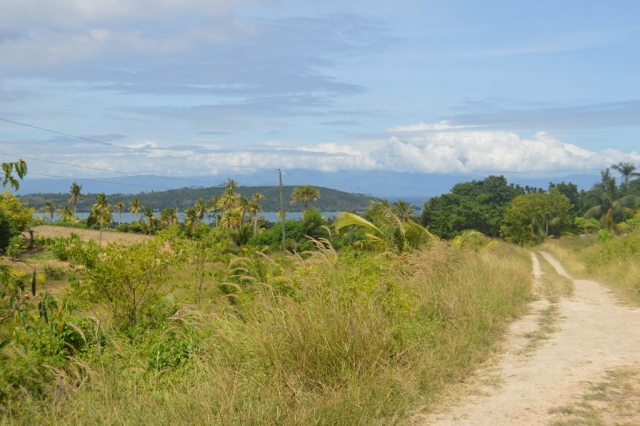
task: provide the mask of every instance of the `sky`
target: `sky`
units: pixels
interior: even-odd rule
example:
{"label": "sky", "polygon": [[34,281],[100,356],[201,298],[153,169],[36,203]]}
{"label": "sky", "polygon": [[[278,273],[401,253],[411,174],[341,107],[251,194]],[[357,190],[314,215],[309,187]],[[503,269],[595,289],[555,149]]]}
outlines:
{"label": "sky", "polygon": [[640,1],[396,0],[392,2],[315,0],[0,0],[0,161],[27,160],[31,177],[99,178],[127,174],[154,174],[162,176],[221,176],[267,170],[378,171],[448,174],[516,174],[535,176],[597,172],[618,162],[632,162],[640,168],[638,145],[640,138]]}

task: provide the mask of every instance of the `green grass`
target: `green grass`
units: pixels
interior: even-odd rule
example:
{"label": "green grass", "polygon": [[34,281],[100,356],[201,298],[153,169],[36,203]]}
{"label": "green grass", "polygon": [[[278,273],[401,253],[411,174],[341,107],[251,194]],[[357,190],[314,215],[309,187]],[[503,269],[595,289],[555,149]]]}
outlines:
{"label": "green grass", "polygon": [[550,252],[561,262],[570,274],[577,278],[592,279],[610,286],[623,301],[640,307],[640,231],[635,231],[629,235],[617,236],[608,241],[599,242],[595,236],[572,236],[564,237],[558,240],[547,240],[540,249]]}
{"label": "green grass", "polygon": [[[531,300],[531,267],[528,252],[502,243],[480,251],[458,249],[440,241],[428,249],[404,257],[388,258],[366,253],[335,253],[327,246],[305,258],[289,258],[280,263],[257,256],[237,260],[234,283],[242,292],[229,295],[210,288],[202,304],[184,305],[179,314],[152,327],[139,327],[132,336],[109,327],[108,312],[98,304],[90,308],[108,342],[104,347],[96,345],[75,356],[66,367],[57,370],[55,382],[46,384],[42,399],[25,395],[7,408],[13,417],[2,420],[7,424],[72,425],[99,424],[145,425],[152,424],[220,424],[227,425],[316,424],[349,425],[397,424],[437,401],[440,395],[469,376],[475,368],[495,353],[508,323],[526,311],[526,303]],[[86,334],[100,334],[98,328]]]}

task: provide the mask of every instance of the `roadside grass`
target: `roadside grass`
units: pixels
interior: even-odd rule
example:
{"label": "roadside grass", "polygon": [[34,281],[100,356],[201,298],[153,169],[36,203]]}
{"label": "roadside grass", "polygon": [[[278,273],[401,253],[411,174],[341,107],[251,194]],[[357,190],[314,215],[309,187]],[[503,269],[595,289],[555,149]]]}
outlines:
{"label": "roadside grass", "polygon": [[583,395],[574,404],[555,408],[550,410],[550,414],[555,414],[556,419],[551,425],[556,426],[590,425],[594,426],[617,425],[626,425],[630,426],[640,424],[640,365],[631,367],[621,368],[607,372],[605,380],[591,385],[590,389]]}
{"label": "roadside grass", "polygon": [[593,279],[609,286],[623,302],[640,307],[640,231],[636,231],[627,235],[613,237],[604,241],[598,241],[595,236],[569,236],[554,240],[547,239],[540,249],[551,252],[574,277]]}
{"label": "roadside grass", "polygon": [[[224,293],[208,288],[206,303],[185,306],[157,329],[139,329],[129,338],[112,329],[105,329],[107,344],[78,355],[70,374],[60,374],[44,401],[27,396],[13,407],[15,417],[3,419],[6,424],[73,425],[98,424],[146,425],[151,424],[216,424],[227,425],[316,424],[349,425],[398,424],[418,411],[426,409],[462,381],[498,350],[508,323],[526,312],[526,304],[532,299],[530,255],[525,250],[502,243],[480,250],[455,248],[443,242],[434,242],[428,249],[405,256],[392,258],[364,253],[337,253],[324,244],[306,258],[288,258],[283,268],[273,259],[253,258],[239,259],[244,275],[225,287],[241,289]],[[188,279],[188,267],[180,279]]]}

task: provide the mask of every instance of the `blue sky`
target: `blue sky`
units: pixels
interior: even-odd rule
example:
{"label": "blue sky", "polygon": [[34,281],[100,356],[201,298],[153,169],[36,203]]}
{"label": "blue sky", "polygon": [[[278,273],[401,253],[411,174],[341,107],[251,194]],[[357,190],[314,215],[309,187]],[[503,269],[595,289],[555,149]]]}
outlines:
{"label": "blue sky", "polygon": [[[9,162],[19,156],[28,157],[32,174],[75,177],[107,177],[111,171],[169,176],[224,175],[267,169],[398,171],[471,174],[516,173],[534,176],[593,172],[624,160],[640,165],[640,77],[640,3],[633,1],[429,1],[397,0],[393,2],[250,0],[81,0],[0,0],[0,118],[11,120],[111,144],[101,145],[0,120],[0,160]],[[54,160],[65,165],[40,162],[36,159]]]}

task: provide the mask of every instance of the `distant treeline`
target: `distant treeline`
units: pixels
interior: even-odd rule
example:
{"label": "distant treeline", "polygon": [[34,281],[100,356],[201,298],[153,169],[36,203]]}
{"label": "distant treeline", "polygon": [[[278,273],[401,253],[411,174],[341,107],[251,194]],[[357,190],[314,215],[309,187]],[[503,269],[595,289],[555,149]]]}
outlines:
{"label": "distant treeline", "polygon": [[[168,207],[177,208],[182,211],[191,206],[200,198],[206,201],[215,196],[219,196],[226,188],[221,187],[197,188],[185,188],[154,192],[144,192],[137,194],[111,194],[107,196],[108,200],[112,204],[122,201],[126,204],[127,210],[132,199],[137,197],[143,206],[147,206],[155,210],[161,210]],[[354,194],[322,187],[317,187],[320,191],[320,198],[312,204],[313,208],[323,211],[363,211],[367,209],[373,197],[358,194]],[[234,191],[248,198],[256,192],[262,193],[266,198],[260,202],[263,211],[280,211],[280,197],[278,187],[268,186],[247,186],[238,188]],[[59,206],[67,203],[70,197],[70,193],[43,193],[22,196],[19,198],[38,210],[48,202],[52,202]],[[283,193],[286,211],[302,211],[302,204],[291,204],[291,194],[296,186],[283,186]],[[86,199],[79,200],[77,212],[89,212],[94,203],[97,194],[88,192]],[[88,186],[83,190],[90,191]]]}

